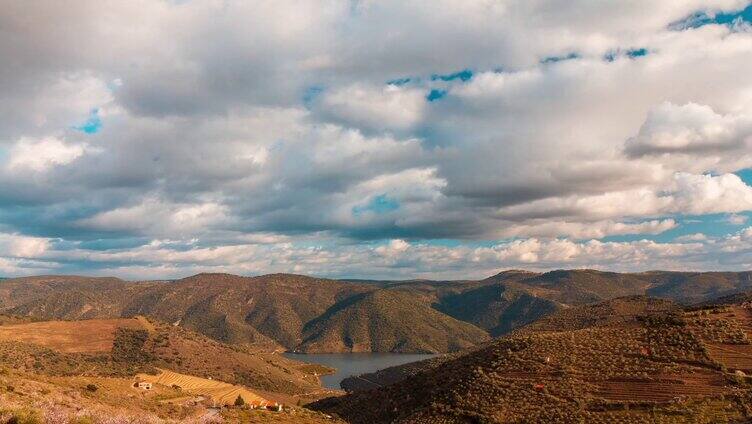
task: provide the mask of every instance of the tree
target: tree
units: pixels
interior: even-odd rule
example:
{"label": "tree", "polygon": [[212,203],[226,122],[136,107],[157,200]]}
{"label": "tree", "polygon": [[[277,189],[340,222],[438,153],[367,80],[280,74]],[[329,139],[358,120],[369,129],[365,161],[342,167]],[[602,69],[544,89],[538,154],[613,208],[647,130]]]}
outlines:
{"label": "tree", "polygon": [[238,395],[235,401],[234,400],[234,405],[237,406],[241,406],[245,405],[245,402],[241,395]]}

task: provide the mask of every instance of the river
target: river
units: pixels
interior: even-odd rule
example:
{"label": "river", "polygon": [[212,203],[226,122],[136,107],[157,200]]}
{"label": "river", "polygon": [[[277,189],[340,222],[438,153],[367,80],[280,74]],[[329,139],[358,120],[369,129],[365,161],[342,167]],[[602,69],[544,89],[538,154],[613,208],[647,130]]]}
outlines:
{"label": "river", "polygon": [[431,354],[407,354],[385,353],[350,353],[316,354],[285,353],[284,356],[288,358],[304,362],[322,364],[336,369],[337,370],[334,374],[321,376],[322,386],[333,389],[340,389],[340,382],[346,378],[355,375],[374,372],[386,368],[426,359],[436,356]]}

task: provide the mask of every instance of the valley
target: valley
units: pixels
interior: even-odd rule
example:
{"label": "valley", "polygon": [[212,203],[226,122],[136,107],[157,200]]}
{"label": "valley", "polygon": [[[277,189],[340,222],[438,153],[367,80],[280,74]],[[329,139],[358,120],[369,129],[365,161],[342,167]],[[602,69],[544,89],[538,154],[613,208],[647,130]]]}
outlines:
{"label": "valley", "polygon": [[[748,374],[752,375],[752,302],[748,299],[749,273],[660,273],[620,274],[586,270],[541,272],[507,271],[479,281],[339,281],[284,274],[250,277],[205,273],[181,280],[131,282],[118,279],[52,276],[11,279],[0,282],[0,389],[0,398],[9,414],[118,414],[166,422],[220,420],[246,422],[415,423],[514,422],[530,418],[546,421],[623,422],[742,419],[748,415]],[[316,363],[321,354],[355,355],[406,354],[440,354],[418,362],[364,360],[374,367],[351,365],[350,360]],[[140,382],[150,388],[133,387]]]}

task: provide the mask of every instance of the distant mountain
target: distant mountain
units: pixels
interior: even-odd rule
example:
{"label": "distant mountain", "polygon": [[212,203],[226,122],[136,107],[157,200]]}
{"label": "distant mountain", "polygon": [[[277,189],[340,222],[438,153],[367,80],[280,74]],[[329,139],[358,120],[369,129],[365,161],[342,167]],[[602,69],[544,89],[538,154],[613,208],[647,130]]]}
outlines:
{"label": "distant mountain", "polygon": [[492,336],[499,336],[555,312],[569,307],[593,303],[625,296],[637,296],[644,295],[666,299],[685,305],[692,304],[752,289],[752,272],[706,273],[672,272],[657,271],[641,273],[616,273],[587,270],[558,270],[542,273],[513,270],[503,272],[479,282],[463,284],[467,289],[445,294],[439,298],[434,306],[439,310],[455,318],[472,323],[487,330]]}
{"label": "distant mountain", "polygon": [[[638,296],[591,306],[578,307],[552,315],[547,325],[537,328],[528,327],[464,354],[457,354],[357,377],[362,382],[355,392],[342,397],[324,399],[310,406],[336,416],[350,423],[426,423],[609,422],[750,422],[752,418],[752,360],[752,310],[741,304],[684,311],[667,302]],[[592,325],[586,325],[589,313],[596,314]],[[618,311],[618,319],[610,319],[608,311]]]}
{"label": "distant mountain", "polygon": [[417,280],[391,281],[355,281],[322,279],[290,274],[275,274],[256,277],[244,277],[226,274],[201,274],[174,281],[127,282],[118,279],[65,276],[46,276],[11,279],[0,282],[0,312],[40,319],[78,319],[127,317],[141,314],[196,331],[223,342],[244,345],[267,351],[284,349],[323,352],[366,351],[389,352],[445,352],[461,350],[485,340],[484,332],[493,336],[503,335],[558,311],[619,297],[646,295],[668,299],[683,304],[692,304],[752,289],[752,273],[699,273],[671,272],[617,273],[592,270],[557,270],[543,273],[509,270],[483,280],[443,281]]}
{"label": "distant mountain", "polygon": [[275,274],[252,278],[223,274],[200,274],[195,276],[149,288],[129,303],[123,311],[125,315],[144,314],[168,322],[178,322],[182,325],[226,342],[265,345],[275,344],[288,349],[294,348],[303,341],[302,329],[304,324],[321,315],[334,304],[372,289],[336,281],[289,274]]}
{"label": "distant mountain", "polygon": [[[336,352],[355,350],[387,352],[439,352],[463,349],[489,337],[484,331],[466,323],[458,321],[431,308],[430,303],[434,298],[415,289],[405,293],[382,289],[377,285],[359,284],[287,274],[276,274],[257,277],[243,277],[226,274],[201,274],[172,282],[151,282],[131,283],[118,280],[102,280],[83,277],[45,277],[10,280],[0,284],[0,306],[9,313],[44,319],[73,319],[143,315],[191,329],[223,342],[247,345],[267,351],[277,349]],[[347,317],[358,317],[367,330],[363,331],[349,324]],[[412,324],[405,317],[413,317]]]}
{"label": "distant mountain", "polygon": [[560,309],[560,303],[536,296],[524,290],[503,284],[489,284],[477,288],[473,288],[454,294],[444,296],[436,305],[436,309],[460,320],[466,321],[486,330],[493,336],[505,334],[513,329],[529,323]]}
{"label": "distant mountain", "polygon": [[297,349],[306,352],[324,352],[341,351],[364,352],[420,352],[427,353],[448,352],[462,350],[488,339],[488,334],[481,329],[443,314],[431,308],[428,303],[422,301],[412,292],[400,290],[379,290],[355,296],[347,301],[336,304],[325,313],[304,326],[304,341]]}
{"label": "distant mountain", "polygon": [[657,271],[639,274],[653,283],[645,294],[652,296],[671,299],[679,303],[686,305],[698,303],[744,291],[752,290],[752,272],[706,272],[702,273],[668,272]]}

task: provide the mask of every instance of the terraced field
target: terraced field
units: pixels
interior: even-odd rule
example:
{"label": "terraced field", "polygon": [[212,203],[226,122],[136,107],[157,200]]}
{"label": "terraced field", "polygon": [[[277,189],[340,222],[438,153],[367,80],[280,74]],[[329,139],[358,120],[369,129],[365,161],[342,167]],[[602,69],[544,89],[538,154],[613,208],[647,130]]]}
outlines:
{"label": "terraced field", "polygon": [[206,396],[210,398],[218,405],[233,405],[238,396],[242,397],[246,404],[259,405],[268,405],[274,403],[241,386],[233,385],[224,382],[177,373],[167,370],[161,370],[158,375],[140,374],[136,376],[137,380],[149,382],[167,387],[179,387],[182,391],[197,395]]}
{"label": "terraced field", "polygon": [[685,314],[690,330],[700,338],[705,344],[709,357],[725,366],[730,370],[734,371],[738,370],[748,374],[752,372],[752,310],[749,305],[733,305],[709,310],[690,312]]}
{"label": "terraced field", "polygon": [[[561,313],[542,325],[497,340],[480,349],[442,361],[425,361],[423,371],[406,371],[402,380],[390,374],[385,385],[372,389],[359,390],[339,398],[328,398],[313,404],[313,408],[341,417],[351,423],[458,423],[463,422],[514,423],[520,422],[689,423],[752,422],[752,379],[733,368],[752,356],[749,341],[750,310],[742,307],[711,306],[696,310],[658,308],[641,298],[631,298],[618,308],[628,312],[613,317],[613,305],[590,306]],[[380,374],[364,376],[380,382]],[[604,310],[603,319],[593,315]]]}
{"label": "terraced field", "polygon": [[635,401],[666,402],[691,397],[713,396],[720,394],[727,394],[731,392],[726,380],[717,373],[705,373],[698,371],[690,374],[680,375],[660,375],[642,379],[618,378],[611,379],[597,383],[598,388],[594,394],[608,400],[621,401]]}

